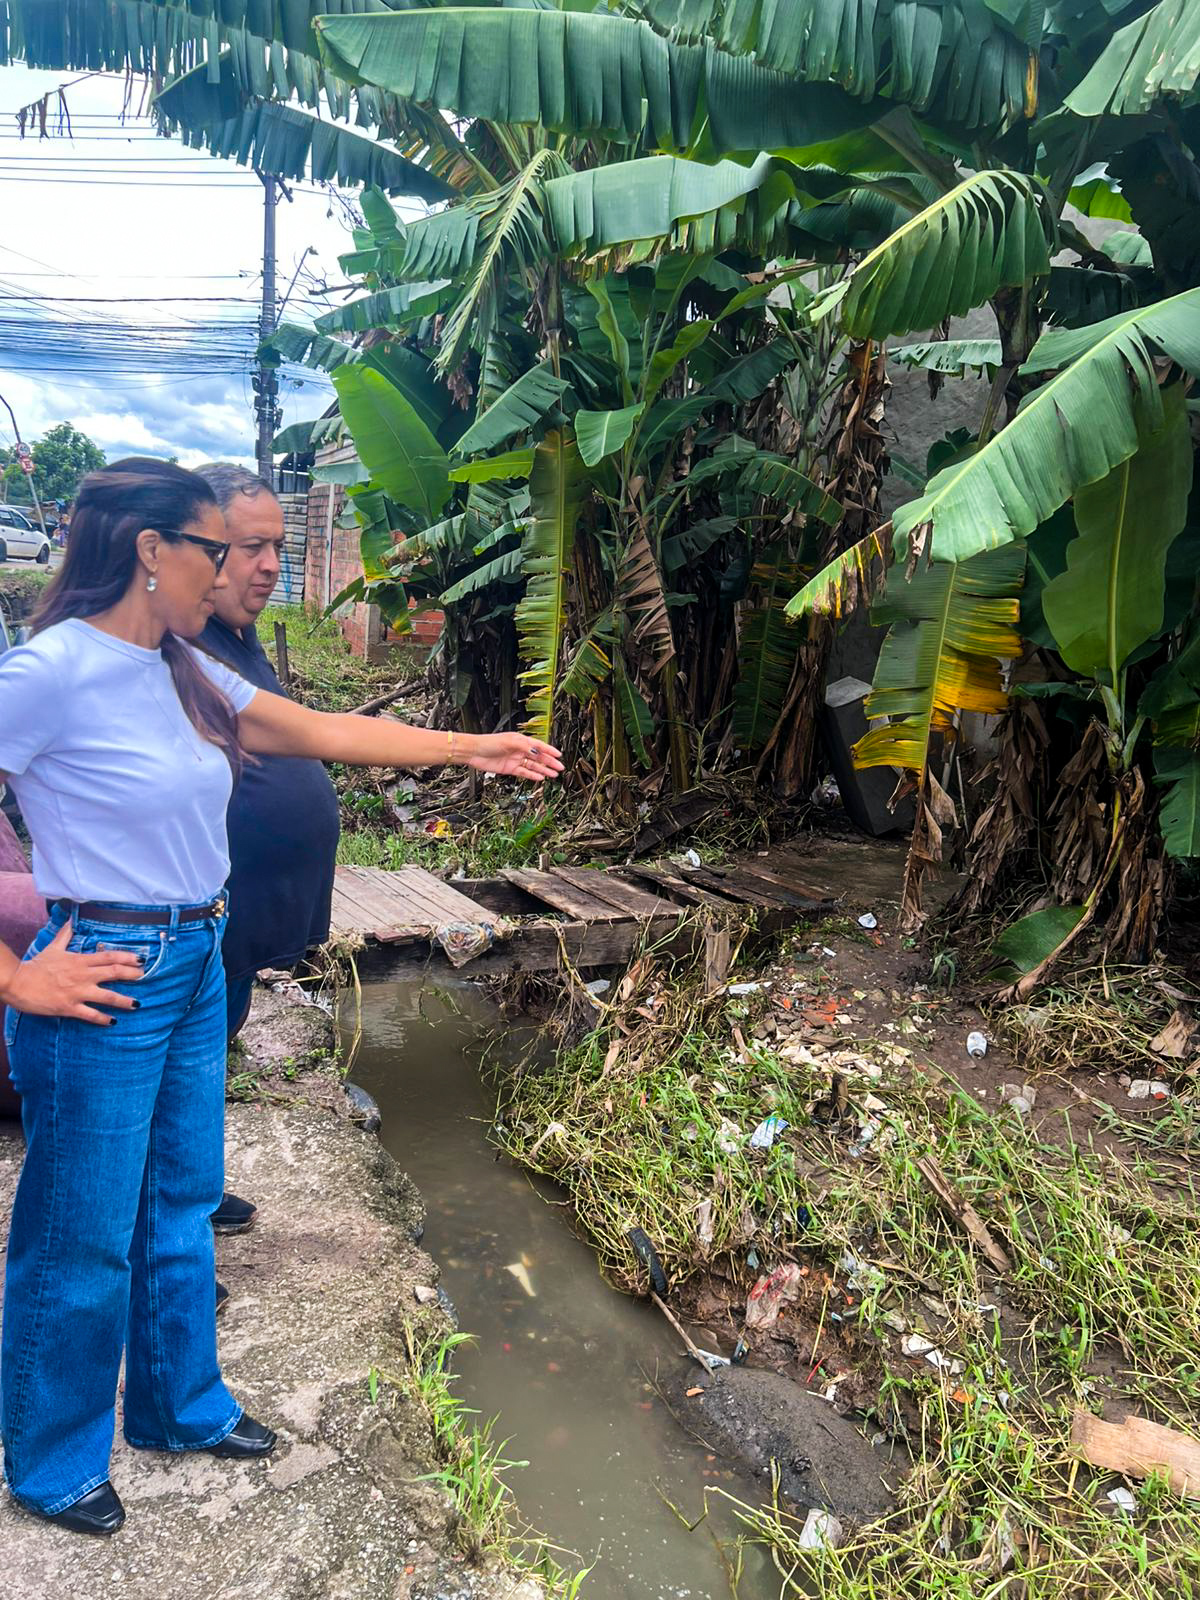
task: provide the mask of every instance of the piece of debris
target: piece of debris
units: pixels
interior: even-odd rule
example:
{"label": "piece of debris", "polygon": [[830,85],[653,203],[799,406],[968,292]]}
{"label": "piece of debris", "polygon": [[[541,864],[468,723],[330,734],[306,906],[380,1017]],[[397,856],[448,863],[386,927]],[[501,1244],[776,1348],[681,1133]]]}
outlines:
{"label": "piece of debris", "polygon": [[1139,1417],[1127,1417],[1122,1424],[1110,1424],[1083,1410],[1076,1410],[1072,1419],[1071,1448],[1092,1465],[1133,1478],[1143,1478],[1156,1473],[1164,1475],[1172,1492],[1180,1496],[1200,1498],[1200,1441],[1170,1427]]}
{"label": "piece of debris", "polygon": [[685,1390],[685,1397],[690,1398],[694,1398],[703,1395],[706,1391],[703,1386],[694,1386]]}
{"label": "piece of debris", "polygon": [[630,1228],[626,1235],[636,1255],[648,1268],[654,1291],[660,1295],[665,1295],[668,1290],[667,1279],[658,1253],[646,1232],[639,1227]]}
{"label": "piece of debris", "polygon": [[771,1148],[777,1137],[787,1129],[790,1125],[786,1119],[773,1112],[757,1126],[750,1137],[750,1147],[757,1150],[767,1150]]}
{"label": "piece of debris", "polygon": [[1149,1042],[1148,1049],[1153,1053],[1175,1059],[1181,1059],[1194,1053],[1197,1023],[1184,1009],[1177,1008],[1161,1031]]}
{"label": "piece of debris", "polygon": [[584,986],[587,992],[594,997],[599,997],[607,993],[612,987],[611,979],[599,978],[588,983]]}
{"label": "piece of debris", "polygon": [[981,1032],[976,1030],[967,1034],[966,1047],[968,1055],[974,1058],[982,1058],[987,1054],[988,1044],[986,1036]]}
{"label": "piece of debris", "polygon": [[1127,1094],[1129,1099],[1138,1100],[1150,1099],[1160,1101],[1169,1097],[1171,1092],[1170,1087],[1164,1080],[1135,1079],[1130,1082]]}
{"label": "piece of debris", "polygon": [[858,1139],[848,1147],[848,1154],[854,1158],[860,1158],[873,1143],[880,1130],[881,1125],[876,1119],[872,1118],[863,1123],[859,1131]]}
{"label": "piece of debris", "polygon": [[421,1306],[437,1302],[439,1297],[437,1288],[424,1285],[416,1285],[413,1292],[416,1300]]}
{"label": "piece of debris", "polygon": [[726,985],[726,993],[732,996],[746,996],[761,993],[765,985],[760,982],[751,981]]}
{"label": "piece of debris", "polygon": [[964,1230],[972,1243],[982,1252],[997,1271],[1006,1272],[1011,1271],[1011,1261],[974,1208],[955,1188],[932,1156],[917,1158],[915,1165],[928,1184],[948,1217]]}
{"label": "piece of debris", "polygon": [[701,1244],[708,1245],[712,1243],[714,1235],[713,1216],[713,1199],[705,1199],[697,1208],[697,1236]]}
{"label": "piece of debris", "polygon": [[842,1542],[843,1530],[841,1522],[832,1513],[812,1508],[808,1514],[797,1540],[797,1548],[804,1550],[816,1550],[826,1548],[835,1548]]}
{"label": "piece of debris", "polygon": [[1036,1102],[1036,1087],[1028,1084],[1003,1083],[999,1091],[1001,1101],[1008,1104],[1020,1115],[1030,1114]]}
{"label": "piece of debris", "polygon": [[878,926],[878,921],[872,913],[868,912],[859,916],[857,920],[859,926],[867,930],[875,930]]}
{"label": "piece of debris", "polygon": [[701,858],[695,849],[689,848],[685,853],[684,858],[688,865],[694,868],[699,868],[702,864]]}
{"label": "piece of debris", "polygon": [[1136,1500],[1132,1492],[1123,1487],[1108,1491],[1106,1498],[1122,1512],[1132,1517],[1136,1511]]}
{"label": "piece of debris", "polygon": [[528,1296],[536,1299],[536,1294],[529,1277],[528,1271],[523,1262],[516,1262],[505,1266],[504,1270],[513,1276]]}
{"label": "piece of debris", "polygon": [[722,1117],[721,1122],[716,1134],[716,1142],[718,1147],[724,1154],[731,1155],[736,1154],[740,1147],[742,1139],[740,1127],[728,1118]]}
{"label": "piece of debris", "polygon": [[784,1302],[793,1302],[799,1298],[804,1274],[799,1266],[789,1263],[781,1266],[771,1273],[759,1278],[747,1298],[745,1323],[748,1328],[761,1330],[775,1325]]}

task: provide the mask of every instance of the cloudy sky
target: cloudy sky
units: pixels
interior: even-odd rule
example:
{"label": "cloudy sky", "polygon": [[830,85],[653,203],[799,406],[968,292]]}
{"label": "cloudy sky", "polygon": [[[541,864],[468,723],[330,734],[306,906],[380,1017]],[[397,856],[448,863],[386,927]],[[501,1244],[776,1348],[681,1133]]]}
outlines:
{"label": "cloudy sky", "polygon": [[[112,459],[131,453],[174,455],[185,465],[216,457],[253,463],[254,435],[250,365],[261,284],[263,187],[249,170],[155,137],[149,118],[121,120],[124,83],[99,76],[76,83],[67,93],[75,138],[19,139],[15,112],[69,76],[14,67],[0,69],[0,392],[11,405],[26,440],[65,419],[89,434]],[[283,295],[305,250],[312,247],[286,317],[303,323],[346,295],[318,296],[316,287],[343,283],[336,256],[351,247],[346,214],[329,194],[301,184],[277,209],[278,287]],[[281,385],[285,424],[319,415],[332,392],[323,376],[292,371]],[[12,443],[10,420],[0,407],[0,445]]]}

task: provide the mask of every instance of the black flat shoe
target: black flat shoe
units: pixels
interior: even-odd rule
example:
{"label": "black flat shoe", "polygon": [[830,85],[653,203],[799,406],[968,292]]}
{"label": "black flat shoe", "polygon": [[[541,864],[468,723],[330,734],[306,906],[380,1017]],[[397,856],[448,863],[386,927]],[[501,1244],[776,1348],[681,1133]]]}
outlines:
{"label": "black flat shoe", "polygon": [[38,1513],[48,1522],[71,1531],[95,1535],[109,1536],[119,1530],[126,1520],[125,1510],[110,1482],[106,1481],[65,1509],[55,1514]]}
{"label": "black flat shoe", "polygon": [[277,1441],[277,1435],[265,1425],[244,1414],[237,1425],[219,1444],[210,1448],[210,1453],[219,1458],[244,1459],[263,1457],[271,1453]]}
{"label": "black flat shoe", "polygon": [[227,1304],[230,1297],[227,1287],[218,1280],[215,1284],[216,1308],[216,1313],[220,1314]]}
{"label": "black flat shoe", "polygon": [[223,1235],[241,1234],[251,1228],[257,1216],[257,1209],[254,1204],[231,1193],[224,1193],[220,1205],[211,1215],[211,1223],[215,1233]]}

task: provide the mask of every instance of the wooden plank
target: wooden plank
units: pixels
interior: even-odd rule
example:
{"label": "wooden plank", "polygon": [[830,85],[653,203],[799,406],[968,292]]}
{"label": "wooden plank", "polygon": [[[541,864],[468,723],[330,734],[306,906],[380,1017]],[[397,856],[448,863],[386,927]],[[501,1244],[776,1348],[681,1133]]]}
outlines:
{"label": "wooden plank", "polygon": [[632,875],[661,887],[665,893],[686,904],[693,906],[718,909],[727,913],[730,908],[730,901],[686,881],[676,873],[666,868],[630,863],[621,870],[626,877]]}
{"label": "wooden plank", "polygon": [[676,909],[660,896],[651,895],[608,874],[593,870],[556,867],[551,870],[551,874],[586,893],[604,901],[625,915],[648,916],[667,914]]}
{"label": "wooden plank", "polygon": [[413,865],[400,869],[399,875],[404,879],[404,888],[441,911],[444,921],[470,924],[493,923],[496,918],[444,880],[438,878],[421,867]]}
{"label": "wooden plank", "polygon": [[547,905],[574,918],[598,922],[627,921],[628,913],[615,908],[603,901],[549,874],[518,869],[503,869],[502,876],[508,881],[524,889]]}
{"label": "wooden plank", "polygon": [[737,902],[769,910],[786,908],[786,902],[781,899],[779,891],[726,868],[689,868],[685,869],[687,879]]}
{"label": "wooden plank", "polygon": [[788,880],[771,870],[766,863],[745,860],[738,863],[739,872],[761,882],[776,892],[786,905],[798,911],[814,911],[828,908],[833,902],[833,898],[814,888]]}
{"label": "wooden plank", "polygon": [[[413,920],[414,905],[408,898],[397,900],[371,875],[371,869],[346,867],[337,869],[337,873],[342,876],[344,889],[362,909],[373,925],[389,925],[401,920],[408,922]],[[426,920],[421,916],[415,920]]]}
{"label": "wooden plank", "polygon": [[[615,922],[541,921],[518,928],[510,938],[473,959],[463,971],[472,976],[505,976],[531,972],[553,972],[561,969],[563,950],[575,968],[624,966],[646,939],[665,951],[678,956],[694,954],[703,948],[703,934],[692,926],[680,929],[674,916],[640,922],[630,919]],[[360,970],[408,976],[450,971],[443,955],[437,949],[431,954],[411,952],[388,942],[371,945],[367,959],[360,958]]]}

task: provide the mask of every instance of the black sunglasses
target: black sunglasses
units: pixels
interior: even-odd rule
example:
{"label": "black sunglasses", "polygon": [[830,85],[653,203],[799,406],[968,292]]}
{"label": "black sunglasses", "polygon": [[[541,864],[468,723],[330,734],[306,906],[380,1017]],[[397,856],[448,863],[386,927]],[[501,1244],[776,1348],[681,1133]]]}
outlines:
{"label": "black sunglasses", "polygon": [[227,559],[230,547],[227,542],[216,541],[181,531],[183,530],[163,528],[156,530],[168,539],[177,539],[191,543],[203,549],[213,562],[215,573],[220,573]]}

